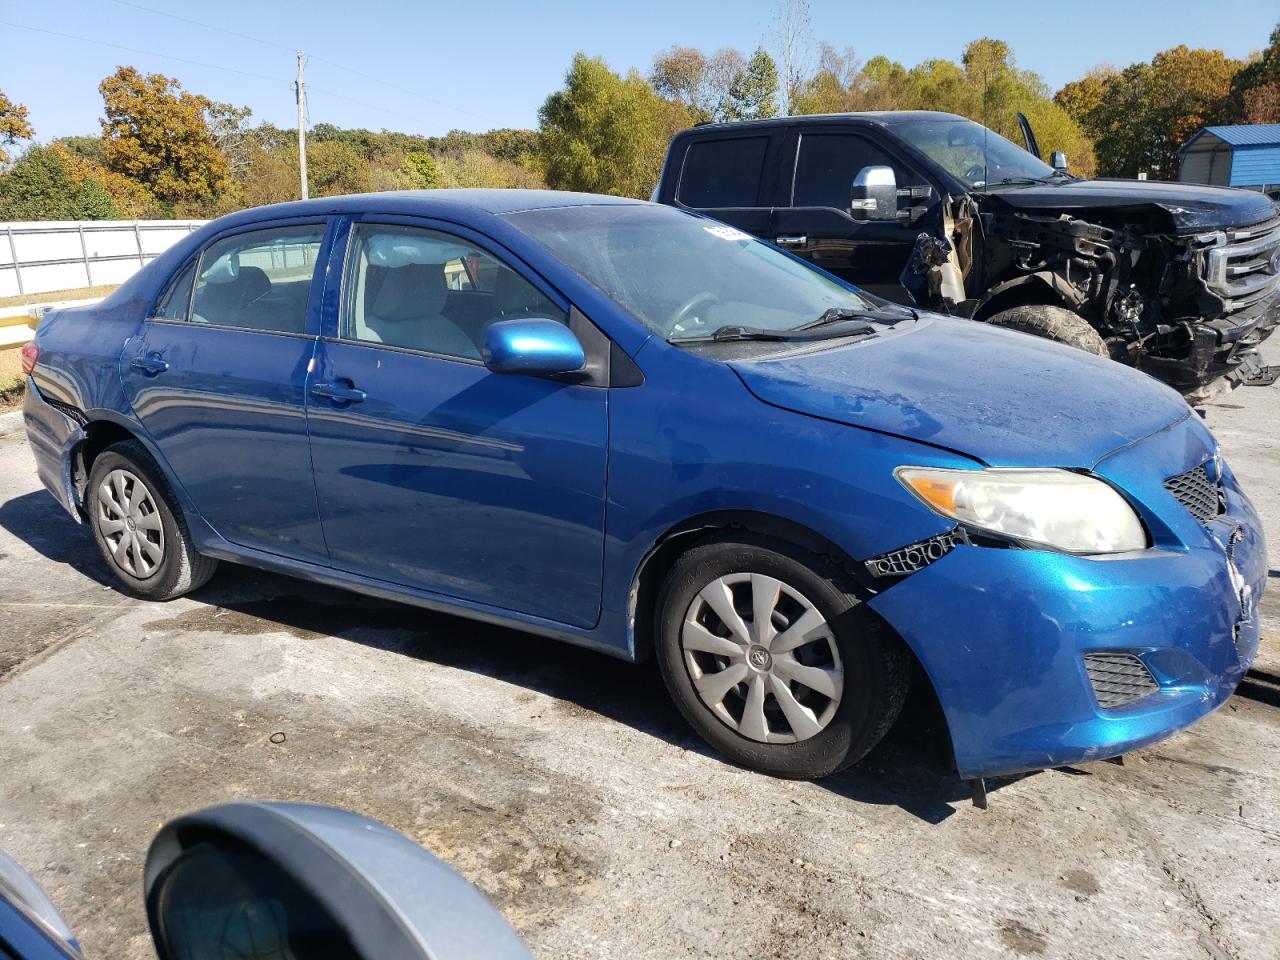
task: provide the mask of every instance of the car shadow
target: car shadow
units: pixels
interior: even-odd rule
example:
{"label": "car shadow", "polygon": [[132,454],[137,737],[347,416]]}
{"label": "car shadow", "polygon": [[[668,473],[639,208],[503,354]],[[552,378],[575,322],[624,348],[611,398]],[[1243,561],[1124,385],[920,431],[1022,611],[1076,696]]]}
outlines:
{"label": "car shadow", "polygon": [[[224,565],[212,582],[191,596],[207,606],[198,615],[211,621],[208,628],[262,633],[283,630],[301,638],[331,635],[385,651],[493,678],[554,698],[569,706],[568,714],[595,713],[673,745],[725,763],[687,725],[668,696],[654,660],[635,665],[598,652],[510,628],[501,627],[233,565]],[[928,823],[939,823],[956,812],[953,804],[970,800],[970,786],[951,769],[944,725],[931,694],[909,698],[902,717],[882,743],[855,767],[817,782],[817,786],[859,803],[895,806]],[[988,783],[988,791],[999,790],[1007,781]],[[187,627],[200,627],[197,618],[186,622]]]}
{"label": "car shadow", "polygon": [[0,528],[25,543],[46,559],[59,565],[71,567],[103,586],[113,583],[104,567],[89,529],[71,518],[47,492],[39,490],[0,503]]}

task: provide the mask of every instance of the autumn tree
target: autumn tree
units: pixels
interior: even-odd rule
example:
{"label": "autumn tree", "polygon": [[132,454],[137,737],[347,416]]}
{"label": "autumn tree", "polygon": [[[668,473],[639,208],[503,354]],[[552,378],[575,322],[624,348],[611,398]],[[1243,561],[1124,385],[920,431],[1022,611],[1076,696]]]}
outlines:
{"label": "autumn tree", "polygon": [[0,163],[7,163],[11,159],[4,147],[12,147],[20,140],[30,140],[36,135],[28,119],[28,108],[23,104],[14,102],[4,92],[0,90]]}
{"label": "autumn tree", "polygon": [[26,151],[8,172],[0,176],[0,220],[19,220],[24,221],[113,219],[119,216],[119,211],[106,185],[89,170],[77,163],[75,157],[63,148],[53,145],[34,147]]}
{"label": "autumn tree", "polygon": [[624,78],[610,69],[601,58],[591,58],[580,52],[574,58],[562,89],[549,96],[539,112],[542,152],[547,180],[551,187],[646,198],[657,181],[667,143],[674,133],[690,124],[690,114],[682,104],[659,97],[644,77],[633,71]]}
{"label": "autumn tree", "polygon": [[683,104],[695,122],[726,120],[729,97],[735,82],[747,67],[741,52],[727,47],[710,54],[689,47],[673,46],[655,59],[650,79],[654,89],[660,96]]}
{"label": "autumn tree", "polygon": [[1225,56],[1221,50],[1193,49],[1183,45],[1157,53],[1149,63],[1137,63],[1118,71],[1096,71],[1057,92],[1056,101],[1070,112],[1094,140],[1100,169],[1105,176],[1133,177],[1144,171],[1156,179],[1177,179],[1180,147],[1201,127],[1229,121],[1235,108],[1232,102],[1232,82],[1244,64]]}
{"label": "autumn tree", "polygon": [[1268,46],[1255,58],[1241,69],[1232,80],[1231,98],[1236,111],[1231,120],[1247,123],[1280,123],[1280,23],[1271,33]]}
{"label": "autumn tree", "polygon": [[210,111],[216,106],[206,97],[185,91],[177,80],[158,74],[143,75],[133,67],[120,67],[100,84],[106,115],[102,122],[104,148],[109,168],[144,184],[156,197],[168,203],[200,203],[212,200],[227,184],[231,163],[220,149],[209,124]]}

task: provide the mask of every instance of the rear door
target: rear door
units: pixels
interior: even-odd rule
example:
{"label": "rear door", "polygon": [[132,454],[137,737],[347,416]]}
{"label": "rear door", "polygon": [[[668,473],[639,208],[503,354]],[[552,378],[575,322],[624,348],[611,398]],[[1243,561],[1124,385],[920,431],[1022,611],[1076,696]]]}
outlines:
{"label": "rear door", "polygon": [[319,293],[313,280],[324,251],[328,226],[324,219],[258,223],[218,237],[178,273],[138,335],[127,341],[122,357],[122,381],[135,413],[203,518],[225,539],[238,545],[311,562],[328,563],[318,512],[305,421],[305,384],[319,329]]}
{"label": "rear door", "polygon": [[[774,210],[772,242],[873,293],[903,302],[909,299],[899,279],[923,226],[901,219],[893,221],[855,220],[848,210],[853,179],[864,167],[882,165],[894,168],[899,187],[926,186],[929,182],[871,132],[844,126],[805,125],[792,132],[786,153],[794,158],[789,185],[784,187],[785,200]],[[905,210],[910,201],[904,197],[899,203]]]}
{"label": "rear door", "polygon": [[366,218],[350,229],[341,297],[333,300],[338,316],[328,318],[308,391],[308,420],[317,489],[333,567],[359,575],[579,626],[592,626],[599,615],[603,549],[608,388],[561,380],[490,373],[480,360],[485,328],[497,320],[542,317],[569,323],[569,305],[498,246],[456,225],[416,219]]}
{"label": "rear door", "polygon": [[771,208],[778,176],[776,155],[781,135],[763,130],[757,132],[692,138],[682,158],[673,194],[674,204],[706,214],[763,239],[770,239]]}

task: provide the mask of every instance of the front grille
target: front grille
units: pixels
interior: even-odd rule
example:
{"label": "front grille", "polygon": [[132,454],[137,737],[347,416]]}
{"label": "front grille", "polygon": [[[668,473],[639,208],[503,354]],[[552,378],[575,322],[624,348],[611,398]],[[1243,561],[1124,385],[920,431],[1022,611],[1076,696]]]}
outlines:
{"label": "front grille", "polygon": [[1193,469],[1164,481],[1165,488],[1201,523],[1207,523],[1222,513],[1224,504],[1220,484],[1211,478],[1205,464],[1203,463]]}
{"label": "front grille", "polygon": [[1160,686],[1140,658],[1131,654],[1097,653],[1084,656],[1085,667],[1099,705],[1105,709],[1113,709],[1136,701],[1158,690]]}
{"label": "front grille", "polygon": [[1209,290],[1224,300],[1226,312],[1233,313],[1265,300],[1280,287],[1280,260],[1276,259],[1280,249],[1280,218],[1250,227],[1236,228],[1200,236],[1198,240],[1211,244],[1205,252],[1205,280]]}

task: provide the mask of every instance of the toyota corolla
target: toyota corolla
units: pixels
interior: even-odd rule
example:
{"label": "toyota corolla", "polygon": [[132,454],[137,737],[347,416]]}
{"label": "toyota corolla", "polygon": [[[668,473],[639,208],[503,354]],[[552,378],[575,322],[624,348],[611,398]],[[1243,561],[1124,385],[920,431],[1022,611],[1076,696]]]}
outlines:
{"label": "toyota corolla", "polygon": [[1203,424],[1174,391],[1131,369],[1033,337],[891,306],[747,234],[682,210],[608,197],[528,191],[442,191],[330,198],[244,211],[210,223],[157,258],[101,304],[54,312],[25,350],[27,427],[44,485],[89,530],[121,590],[160,601],[200,588],[222,559],[523,629],[634,660],[654,655],[677,706],[700,736],[737,763],[778,776],[818,778],[860,760],[894,723],[911,681],[929,685],[943,711],[959,774],[972,779],[1118,755],[1169,735],[1222,705],[1248,668],[1258,641],[1256,607],[1267,569],[1257,516]]}

